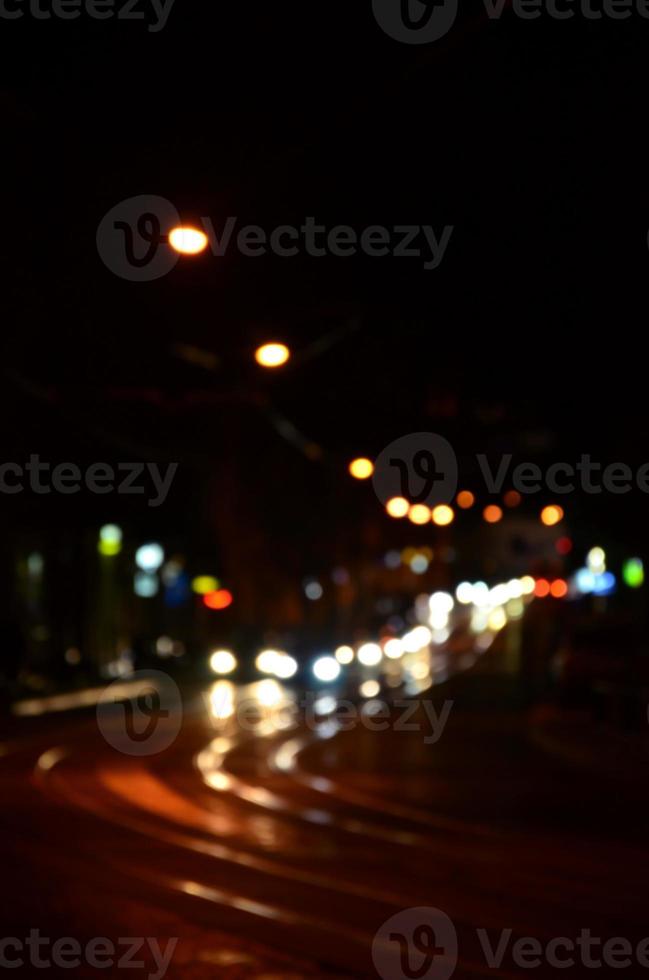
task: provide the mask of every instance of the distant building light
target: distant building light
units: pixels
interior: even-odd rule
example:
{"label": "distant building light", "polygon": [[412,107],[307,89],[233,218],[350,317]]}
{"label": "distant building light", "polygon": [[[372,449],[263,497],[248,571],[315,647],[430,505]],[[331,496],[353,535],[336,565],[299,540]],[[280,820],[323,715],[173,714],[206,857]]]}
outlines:
{"label": "distant building light", "polygon": [[638,558],[631,558],[624,563],[623,568],[623,577],[626,585],[632,588],[640,588],[644,583],[644,565],[642,559]]}
{"label": "distant building light", "polygon": [[504,494],[503,500],[506,506],[512,508],[516,507],[520,505],[522,499],[521,495],[518,491],[514,490],[509,490]]}
{"label": "distant building light", "polygon": [[456,500],[457,506],[461,509],[470,509],[475,503],[475,495],[469,491],[461,491],[457,496]]}
{"label": "distant building light", "polygon": [[223,610],[232,605],[233,599],[231,592],[225,589],[222,589],[210,592],[203,596],[203,602],[206,607],[212,610],[218,611]]}
{"label": "distant building light", "polygon": [[589,552],[587,556],[586,563],[589,570],[595,574],[603,573],[606,569],[606,555],[604,550],[600,547],[594,547]]}
{"label": "distant building light", "polygon": [[134,575],[134,591],[137,596],[145,598],[150,598],[156,596],[159,590],[159,584],[157,576],[148,572],[140,571]]}
{"label": "distant building light", "polygon": [[160,568],[164,560],[164,551],[161,545],[157,543],[148,543],[137,549],[135,556],[136,565],[144,572],[155,572]]}
{"label": "distant building light", "polygon": [[29,577],[36,580],[41,579],[44,569],[44,559],[42,554],[38,552],[32,552],[27,559],[27,569]]}
{"label": "distant building light", "polygon": [[554,526],[561,522],[564,517],[564,509],[557,505],[548,505],[541,512],[541,520],[544,525],[549,527]]}
{"label": "distant building light", "polygon": [[120,527],[114,524],[109,524],[103,526],[100,530],[99,535],[98,550],[100,554],[107,557],[111,556],[115,556],[121,552],[122,548],[122,531]]}
{"label": "distant building light", "polygon": [[323,595],[323,589],[320,583],[315,580],[307,582],[304,587],[304,591],[307,598],[312,601],[317,601],[321,599]]}

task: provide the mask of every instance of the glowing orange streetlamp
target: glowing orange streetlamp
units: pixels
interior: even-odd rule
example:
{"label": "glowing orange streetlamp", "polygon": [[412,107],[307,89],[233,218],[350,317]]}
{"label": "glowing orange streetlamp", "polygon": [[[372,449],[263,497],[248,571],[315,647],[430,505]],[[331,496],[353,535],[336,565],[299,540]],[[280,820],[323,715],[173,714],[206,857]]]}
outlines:
{"label": "glowing orange streetlamp", "polygon": [[443,527],[450,525],[454,521],[455,515],[453,510],[450,506],[444,505],[438,505],[432,509],[432,522],[438,526]]}
{"label": "glowing orange streetlamp", "polygon": [[255,360],[261,366],[267,368],[276,368],[286,364],[290,357],[290,350],[285,344],[273,342],[260,346],[255,352]]}
{"label": "glowing orange streetlamp", "polygon": [[389,516],[396,519],[402,519],[408,515],[410,508],[408,500],[402,497],[394,497],[387,501],[386,506],[386,511]]}
{"label": "glowing orange streetlamp", "polygon": [[374,470],[374,466],[371,460],[364,458],[358,458],[349,463],[349,471],[352,477],[358,480],[366,480],[372,477]]}
{"label": "glowing orange streetlamp", "polygon": [[169,234],[169,243],[172,248],[179,253],[185,255],[197,255],[204,251],[207,247],[209,243],[208,237],[204,232],[192,227],[186,226],[180,226],[173,229]]}
{"label": "glowing orange streetlamp", "polygon": [[432,517],[431,510],[428,506],[421,504],[416,504],[410,507],[408,515],[410,521],[416,525],[424,525],[430,522]]}
{"label": "glowing orange streetlamp", "polygon": [[541,513],[541,520],[544,525],[550,527],[559,523],[563,520],[564,514],[563,508],[557,505],[550,505],[545,507],[544,507]]}

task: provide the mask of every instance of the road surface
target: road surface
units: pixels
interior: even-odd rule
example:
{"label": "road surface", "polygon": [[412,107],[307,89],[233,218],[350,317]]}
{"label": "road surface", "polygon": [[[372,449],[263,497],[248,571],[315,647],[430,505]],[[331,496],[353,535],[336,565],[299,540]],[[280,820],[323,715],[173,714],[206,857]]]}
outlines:
{"label": "road surface", "polygon": [[[545,943],[556,937],[576,937],[585,926],[596,936],[640,939],[649,934],[645,900],[649,855],[646,843],[646,794],[643,780],[605,782],[542,752],[530,739],[527,719],[515,695],[515,680],[499,675],[491,654],[473,670],[433,690],[439,718],[445,701],[453,702],[440,738],[432,745],[430,719],[421,706],[413,717],[418,730],[401,730],[393,708],[386,731],[358,723],[343,732],[328,720],[279,728],[261,711],[259,724],[245,726],[199,695],[187,699],[182,729],[170,748],[153,756],[129,756],[109,745],[91,712],[24,719],[0,749],[4,936],[25,937],[34,927],[47,937],[75,936],[82,943],[93,937],[153,936],[179,939],[166,974],[169,978],[238,977],[264,978],[405,976],[388,945],[380,930],[384,922],[401,910],[432,906],[449,916],[458,935],[457,977],[514,977],[522,974],[508,951],[499,967],[489,966],[476,931],[483,928],[495,947],[503,929]],[[544,963],[529,971],[532,976],[591,975],[579,965],[560,971]],[[74,976],[124,975],[117,967],[100,971],[82,963]]]}

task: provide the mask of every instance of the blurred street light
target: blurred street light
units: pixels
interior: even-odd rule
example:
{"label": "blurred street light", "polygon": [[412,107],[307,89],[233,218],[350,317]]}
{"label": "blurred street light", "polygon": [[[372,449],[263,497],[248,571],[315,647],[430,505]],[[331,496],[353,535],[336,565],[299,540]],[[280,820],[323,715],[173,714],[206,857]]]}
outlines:
{"label": "blurred street light", "polygon": [[323,682],[330,682],[334,681],[339,677],[341,670],[340,664],[334,657],[328,656],[323,656],[316,660],[312,667],[314,675],[317,679]]}
{"label": "blurred street light", "polygon": [[134,593],[138,596],[144,598],[151,598],[157,595],[159,588],[159,583],[156,575],[146,571],[138,571],[134,577]]}
{"label": "blurred street light", "polygon": [[160,568],[164,561],[164,551],[161,545],[155,542],[144,545],[137,549],[135,556],[135,561],[138,568],[146,572],[155,572]]}
{"label": "blurred street light", "polygon": [[108,557],[115,556],[119,554],[122,548],[122,529],[118,526],[113,524],[109,524],[103,526],[100,530],[99,535],[98,550],[101,555]]}
{"label": "blurred street light", "polygon": [[589,552],[587,556],[586,563],[589,571],[595,574],[603,574],[606,570],[606,555],[604,550],[600,547],[594,547]]}
{"label": "blurred street light", "polygon": [[520,505],[522,499],[521,495],[518,491],[514,490],[510,490],[505,493],[503,500],[506,506],[511,508],[516,507]]}
{"label": "blurred street light", "polygon": [[169,237],[169,243],[172,248],[179,253],[185,255],[195,255],[201,253],[207,248],[209,241],[205,233],[195,228],[183,226],[180,226],[171,230]]}
{"label": "blurred street light", "polygon": [[216,674],[221,675],[225,675],[233,672],[237,666],[237,661],[234,655],[229,650],[217,650],[210,656],[210,668]]}
{"label": "blurred street light", "polygon": [[357,654],[358,661],[365,666],[373,666],[378,665],[381,661],[383,654],[381,647],[378,644],[369,642],[364,644],[358,649]]}
{"label": "blurred street light", "polygon": [[457,495],[456,502],[461,509],[469,509],[475,504],[475,497],[473,493],[469,491],[462,491]]}
{"label": "blurred street light", "polygon": [[358,458],[349,463],[349,471],[352,477],[358,480],[365,480],[371,478],[374,472],[374,465],[368,458]]}
{"label": "blurred street light", "polygon": [[396,519],[404,518],[408,514],[410,507],[409,501],[402,497],[396,497],[389,499],[386,505],[386,511],[389,516]]}
{"label": "blurred street light", "polygon": [[294,658],[287,654],[281,654],[278,658],[275,664],[275,675],[282,680],[287,680],[293,677],[298,672],[298,663]]}
{"label": "blurred street light", "polygon": [[260,366],[267,368],[276,368],[285,364],[290,359],[290,352],[288,347],[281,343],[268,343],[258,348],[255,353],[255,359]]}
{"label": "blurred street light", "polygon": [[335,656],[338,662],[343,665],[350,664],[354,658],[354,652],[352,648],[348,646],[339,646],[335,652]]}
{"label": "blurred street light", "polygon": [[544,525],[549,527],[560,523],[564,516],[564,511],[559,505],[549,505],[542,509],[541,516],[541,520]]}
{"label": "blurred street light", "polygon": [[203,596],[203,603],[207,608],[218,611],[228,608],[233,603],[233,596],[228,590],[223,589],[210,592]]}
{"label": "blurred street light", "polygon": [[452,508],[446,505],[437,505],[432,512],[432,522],[438,526],[449,526],[453,521],[455,516]]}
{"label": "blurred street light", "polygon": [[194,578],[191,583],[192,590],[195,594],[204,596],[211,592],[216,592],[219,587],[219,582],[214,576],[202,575]]}
{"label": "blurred street light", "polygon": [[563,598],[567,596],[568,592],[568,586],[566,581],[562,579],[558,579],[553,581],[550,589],[552,597],[557,598]]}
{"label": "blurred street light", "polygon": [[255,661],[256,669],[262,673],[274,674],[277,666],[283,654],[279,651],[271,649],[265,649],[258,654]]}
{"label": "blurred street light", "polygon": [[408,515],[410,521],[414,524],[423,526],[431,521],[431,512],[430,508],[422,504],[417,504],[410,507]]}
{"label": "blurred street light", "polygon": [[359,688],[359,694],[364,698],[372,698],[377,697],[380,692],[380,684],[375,680],[367,680],[362,683]]}
{"label": "blurred street light", "polygon": [[484,509],[483,514],[484,520],[488,523],[495,524],[501,521],[503,516],[503,511],[498,505],[489,505]]}
{"label": "blurred street light", "polygon": [[642,559],[638,558],[631,558],[624,563],[623,570],[623,577],[626,584],[631,588],[640,588],[644,583],[644,565]]}
{"label": "blurred street light", "polygon": [[573,548],[573,542],[569,537],[565,536],[558,539],[555,543],[555,549],[559,555],[563,556],[567,556],[571,552]]}

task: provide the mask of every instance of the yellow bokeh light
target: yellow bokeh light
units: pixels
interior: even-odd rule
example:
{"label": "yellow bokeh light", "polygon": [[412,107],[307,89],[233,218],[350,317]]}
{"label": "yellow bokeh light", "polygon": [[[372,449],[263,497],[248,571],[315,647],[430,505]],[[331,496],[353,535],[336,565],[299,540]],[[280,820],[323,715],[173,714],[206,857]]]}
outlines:
{"label": "yellow bokeh light", "polygon": [[206,249],[209,243],[207,235],[203,232],[197,229],[190,227],[180,226],[172,230],[169,235],[169,243],[172,248],[180,254],[189,255],[195,255],[201,253]]}
{"label": "yellow bokeh light", "polygon": [[439,526],[448,526],[453,522],[455,515],[453,510],[450,506],[444,505],[437,505],[432,512],[432,519],[433,523]]}
{"label": "yellow bokeh light", "polygon": [[426,525],[431,519],[431,512],[430,508],[422,504],[417,504],[410,507],[408,515],[409,519],[413,524],[420,525]]}
{"label": "yellow bokeh light", "polygon": [[503,511],[498,505],[489,505],[484,509],[483,514],[484,520],[488,523],[495,524],[501,521],[503,516]]}
{"label": "yellow bokeh light", "polygon": [[275,368],[283,365],[290,359],[290,352],[288,347],[281,343],[268,343],[256,349],[255,358],[259,365],[268,368]]}
{"label": "yellow bokeh light", "polygon": [[389,500],[386,505],[386,511],[390,517],[398,519],[404,518],[408,514],[410,507],[409,501],[402,497],[394,497]]}
{"label": "yellow bokeh light", "polygon": [[544,507],[541,513],[541,520],[543,524],[549,527],[557,524],[564,518],[564,511],[560,506],[554,505]]}
{"label": "yellow bokeh light", "polygon": [[98,550],[100,554],[106,557],[112,557],[118,555],[122,549],[122,544],[118,541],[108,541],[100,540],[98,544]]}
{"label": "yellow bokeh light", "polygon": [[211,592],[218,590],[219,586],[218,580],[212,576],[201,575],[194,578],[191,583],[192,590],[195,594],[204,596]]}
{"label": "yellow bokeh light", "polygon": [[469,491],[461,491],[457,496],[457,505],[462,509],[469,509],[474,505],[475,501],[475,497],[473,493]]}
{"label": "yellow bokeh light", "polygon": [[358,458],[349,463],[349,471],[352,477],[359,480],[365,480],[371,478],[374,472],[374,465],[368,458]]}
{"label": "yellow bokeh light", "polygon": [[120,527],[112,524],[102,526],[99,535],[98,550],[101,555],[109,557],[118,555],[122,549],[122,531]]}

